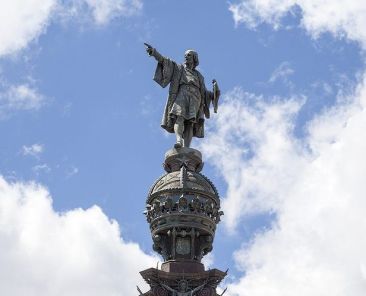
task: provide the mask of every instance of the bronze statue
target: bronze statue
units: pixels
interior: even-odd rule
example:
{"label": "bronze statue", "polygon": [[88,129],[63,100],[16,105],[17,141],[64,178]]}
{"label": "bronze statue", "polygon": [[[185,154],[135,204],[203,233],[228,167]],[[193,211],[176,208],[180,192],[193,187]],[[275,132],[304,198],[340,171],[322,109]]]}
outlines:
{"label": "bronze statue", "polygon": [[220,93],[217,82],[213,79],[213,91],[207,90],[204,82],[204,78],[196,68],[199,62],[197,53],[192,50],[185,51],[185,61],[181,64],[163,56],[152,46],[145,44],[147,53],[157,60],[157,64],[154,79],[162,88],[169,86],[169,93],[161,126],[169,132],[176,135],[175,148],[171,149],[165,154],[164,167],[166,173],[153,183],[147,197],[145,214],[150,227],[154,250],[162,256],[164,262],[155,268],[149,268],[140,272],[145,281],[150,286],[150,290],[144,293],[138,288],[140,296],[218,296],[217,287],[228,273],[215,269],[206,270],[202,260],[205,255],[212,251],[214,238],[217,226],[223,213],[220,209],[220,198],[217,189],[209,179],[200,173],[203,167],[202,155],[200,151],[190,148],[192,137],[204,137],[204,119],[210,117],[210,105],[213,104],[213,111],[217,113],[217,106]]}
{"label": "bronze statue", "polygon": [[213,88],[212,92],[207,90],[205,85],[203,76],[196,68],[199,63],[198,55],[196,51],[192,50],[187,50],[184,55],[185,61],[183,64],[179,64],[172,60],[161,55],[157,50],[147,43],[144,43],[149,56],[153,56],[158,62],[154,77],[154,81],[164,88],[170,84],[168,97],[162,120],[161,126],[169,132],[176,134],[176,141],[175,148],[186,147],[190,147],[191,141],[193,136],[200,138],[204,138],[204,119],[210,117],[210,113],[209,108],[212,101],[214,110],[216,114],[218,106],[218,101],[220,93],[216,79],[212,80]]}

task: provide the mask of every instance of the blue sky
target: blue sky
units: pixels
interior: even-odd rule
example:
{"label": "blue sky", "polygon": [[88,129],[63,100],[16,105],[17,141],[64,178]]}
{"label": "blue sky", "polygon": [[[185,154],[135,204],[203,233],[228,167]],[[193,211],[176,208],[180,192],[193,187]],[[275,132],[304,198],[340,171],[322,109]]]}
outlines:
{"label": "blue sky", "polygon": [[[135,283],[142,284],[137,271],[156,264],[157,258],[153,256],[148,226],[142,214],[147,193],[153,182],[163,173],[162,165],[164,153],[174,144],[174,136],[166,134],[159,126],[167,92],[152,80],[156,62],[145,53],[143,42],[151,43],[164,55],[181,62],[186,48],[197,49],[200,59],[199,68],[209,88],[211,79],[216,78],[223,94],[218,114],[207,122],[206,139],[193,141],[193,146],[202,150],[205,161],[204,173],[217,185],[222,199],[225,215],[216,235],[213,255],[207,261],[211,266],[230,271],[228,295],[330,295],[364,295],[366,288],[366,241],[361,239],[366,223],[361,210],[366,206],[364,201],[366,162],[363,156],[365,119],[364,54],[366,39],[364,24],[366,5],[357,0],[348,3],[316,0],[306,1],[189,1],[33,0],[26,5],[21,0],[0,2],[0,85],[0,175],[0,242],[2,249],[0,274],[8,274],[0,282],[8,295],[81,295],[134,295]],[[338,250],[333,249],[344,240],[349,242]],[[43,257],[48,242],[52,250]],[[20,284],[17,274],[23,274]],[[40,266],[29,272],[33,265]]]}

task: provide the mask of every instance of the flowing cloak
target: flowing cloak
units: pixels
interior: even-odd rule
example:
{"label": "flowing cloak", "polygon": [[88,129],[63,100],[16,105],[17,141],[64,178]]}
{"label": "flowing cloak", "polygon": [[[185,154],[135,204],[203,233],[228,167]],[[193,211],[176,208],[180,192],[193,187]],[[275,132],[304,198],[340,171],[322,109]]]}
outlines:
{"label": "flowing cloak", "polygon": [[[163,115],[161,125],[161,127],[171,133],[174,133],[174,118],[170,116],[170,110],[171,110],[179,91],[181,77],[184,70],[184,66],[173,61],[164,57],[158,62],[153,80],[164,88],[170,83],[169,92]],[[193,124],[193,136],[200,138],[204,138],[204,119],[210,117],[209,107],[213,97],[213,93],[207,90],[206,89],[203,76],[196,70],[194,71],[198,74],[200,85],[199,89],[201,97],[201,103],[194,123]]]}

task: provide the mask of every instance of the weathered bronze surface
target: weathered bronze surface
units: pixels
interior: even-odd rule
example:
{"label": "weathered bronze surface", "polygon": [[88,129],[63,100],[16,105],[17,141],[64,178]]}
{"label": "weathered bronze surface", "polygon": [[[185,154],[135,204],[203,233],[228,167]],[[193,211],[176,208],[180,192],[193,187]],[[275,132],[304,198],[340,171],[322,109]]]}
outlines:
{"label": "weathered bronze surface", "polygon": [[189,148],[192,136],[203,137],[204,114],[209,118],[209,106],[212,101],[216,113],[219,91],[215,80],[213,84],[213,92],[207,91],[204,84],[202,75],[194,68],[198,65],[198,55],[193,51],[187,51],[185,57],[185,63],[181,65],[161,56],[154,48],[146,44],[148,54],[155,57],[158,62],[154,80],[164,87],[170,83],[168,100],[163,118],[162,127],[171,132],[175,132],[178,140],[174,148],[166,152],[163,167],[166,173],[157,179],[149,191],[146,201],[146,209],[144,213],[149,224],[153,243],[153,249],[163,257],[162,269],[152,268],[139,272],[151,288],[145,294],[138,288],[140,295],[149,296],[217,296],[216,289],[218,285],[227,274],[217,269],[206,270],[201,261],[204,256],[212,251],[216,228],[223,214],[220,208],[220,197],[213,183],[205,176],[201,172],[203,164],[201,152],[195,149]]}
{"label": "weathered bronze surface", "polygon": [[204,124],[205,118],[210,118],[210,104],[212,103],[214,108],[214,112],[217,112],[220,93],[218,85],[215,79],[212,80],[212,91],[207,90],[205,85],[204,78],[196,68],[199,63],[198,55],[196,51],[192,50],[187,50],[184,56],[185,62],[181,64],[163,56],[154,48],[150,45],[145,43],[147,53],[156,59],[158,63],[155,72],[154,79],[160,86],[164,88],[169,84],[169,93],[162,120],[161,127],[171,133],[175,133],[176,137],[176,141],[175,148],[186,147],[190,147],[191,141],[193,136],[200,138],[204,137]]}

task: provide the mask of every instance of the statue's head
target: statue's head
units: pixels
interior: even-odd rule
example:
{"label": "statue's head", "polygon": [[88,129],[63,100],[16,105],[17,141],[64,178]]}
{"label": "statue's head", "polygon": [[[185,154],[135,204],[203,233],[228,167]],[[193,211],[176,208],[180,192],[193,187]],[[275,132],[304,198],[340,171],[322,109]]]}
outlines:
{"label": "statue's head", "polygon": [[193,68],[196,68],[199,64],[198,54],[195,50],[189,49],[190,50],[186,50],[184,57],[185,57],[185,63],[189,64],[191,63],[193,64]]}
{"label": "statue's head", "polygon": [[180,280],[178,284],[180,292],[186,292],[188,288],[188,282],[185,280]]}

